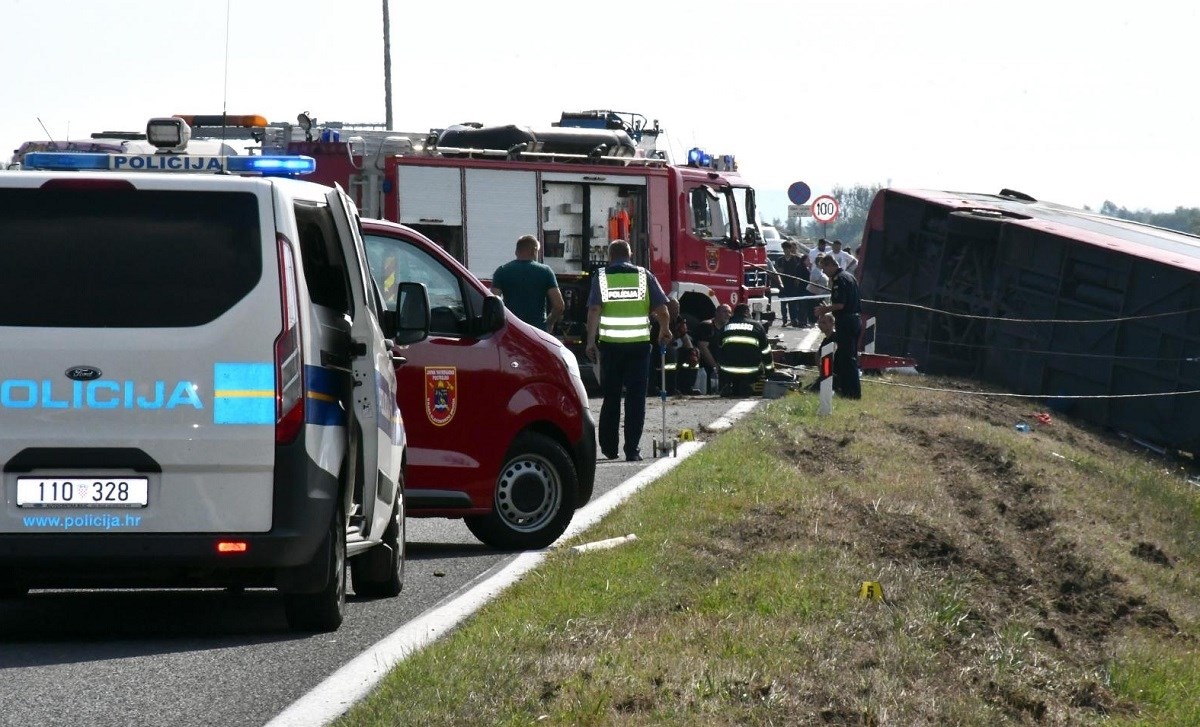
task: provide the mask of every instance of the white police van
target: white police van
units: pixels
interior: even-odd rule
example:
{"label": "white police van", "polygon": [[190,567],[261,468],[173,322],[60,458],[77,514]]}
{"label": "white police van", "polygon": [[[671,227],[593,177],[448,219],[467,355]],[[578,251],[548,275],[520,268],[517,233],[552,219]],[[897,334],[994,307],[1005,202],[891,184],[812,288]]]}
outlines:
{"label": "white police van", "polygon": [[357,213],[343,191],[263,173],[303,171],[313,160],[288,157],[200,157],[185,154],[188,127],[179,119],[155,119],[146,130],[151,141],[172,151],[141,155],[29,154],[21,171],[0,172],[0,461],[3,465],[4,510],[0,515],[0,593],[18,597],[32,587],[275,587],[284,593],[289,625],[296,630],[334,630],[343,619],[348,562],[358,595],[393,596],[403,587],[405,436],[395,396],[392,344],[420,341],[428,331],[428,302],[422,286],[405,284],[399,313],[388,313],[367,268]]}

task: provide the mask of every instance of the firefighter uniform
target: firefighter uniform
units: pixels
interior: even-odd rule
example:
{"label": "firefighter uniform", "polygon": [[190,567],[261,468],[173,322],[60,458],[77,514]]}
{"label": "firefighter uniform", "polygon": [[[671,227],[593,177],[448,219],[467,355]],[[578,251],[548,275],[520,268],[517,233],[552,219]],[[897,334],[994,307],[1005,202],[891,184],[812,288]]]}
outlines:
{"label": "firefighter uniform", "polygon": [[774,368],[770,343],[761,324],[749,318],[749,309],[739,305],[734,315],[720,332],[716,349],[722,396],[744,397],[752,395],[754,384],[772,373]]}

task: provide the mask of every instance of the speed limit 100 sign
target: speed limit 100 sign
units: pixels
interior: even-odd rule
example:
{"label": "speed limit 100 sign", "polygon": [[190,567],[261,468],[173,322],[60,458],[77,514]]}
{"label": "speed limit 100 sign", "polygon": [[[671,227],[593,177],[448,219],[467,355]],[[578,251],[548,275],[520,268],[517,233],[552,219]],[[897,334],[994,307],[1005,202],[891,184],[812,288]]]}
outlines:
{"label": "speed limit 100 sign", "polygon": [[815,220],[822,223],[828,223],[833,221],[838,216],[839,210],[838,202],[832,196],[826,195],[822,195],[814,200],[811,207],[812,215]]}

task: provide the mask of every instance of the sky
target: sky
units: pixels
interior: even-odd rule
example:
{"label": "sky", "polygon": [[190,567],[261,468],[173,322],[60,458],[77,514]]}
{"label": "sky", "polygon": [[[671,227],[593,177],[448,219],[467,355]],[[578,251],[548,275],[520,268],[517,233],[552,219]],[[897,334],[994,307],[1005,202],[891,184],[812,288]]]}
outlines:
{"label": "sky", "polygon": [[[1055,203],[1098,208],[1106,199],[1132,209],[1200,208],[1200,108],[1194,75],[1200,68],[1200,5],[1172,0],[1070,2],[1015,0],[999,3],[929,0],[703,0],[609,3],[538,0],[458,0],[453,3],[390,2],[394,127],[419,132],[464,121],[545,127],[565,110],[606,109],[637,112],[660,122],[680,152],[693,145],[736,155],[742,176],[758,189],[764,218],[786,217],[786,187],[803,180],[817,196],[836,186],[860,184],[994,193],[1006,187]],[[262,114],[272,121],[292,121],[301,110],[327,121],[382,122],[384,118],[382,0],[233,0],[187,4],[171,0],[0,0],[0,152],[4,158],[24,140],[82,138],[101,130],[141,130],[149,117],[193,113]]]}

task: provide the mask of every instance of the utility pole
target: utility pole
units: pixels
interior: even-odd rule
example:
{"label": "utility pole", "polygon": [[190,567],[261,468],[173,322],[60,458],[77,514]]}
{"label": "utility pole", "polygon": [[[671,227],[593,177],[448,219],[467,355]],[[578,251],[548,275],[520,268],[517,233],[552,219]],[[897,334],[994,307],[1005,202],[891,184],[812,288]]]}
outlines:
{"label": "utility pole", "polygon": [[390,36],[389,0],[382,0],[384,58],[385,109],[385,115],[386,129],[390,131],[393,127],[392,94],[391,71]]}

